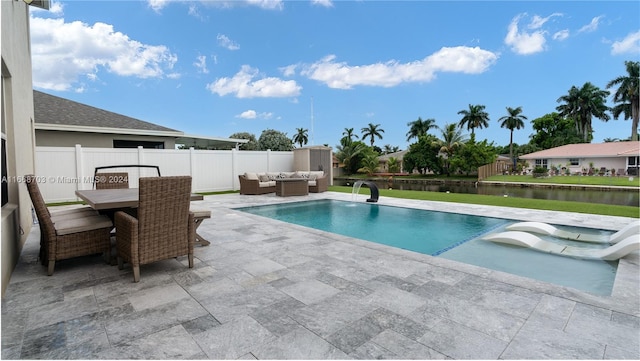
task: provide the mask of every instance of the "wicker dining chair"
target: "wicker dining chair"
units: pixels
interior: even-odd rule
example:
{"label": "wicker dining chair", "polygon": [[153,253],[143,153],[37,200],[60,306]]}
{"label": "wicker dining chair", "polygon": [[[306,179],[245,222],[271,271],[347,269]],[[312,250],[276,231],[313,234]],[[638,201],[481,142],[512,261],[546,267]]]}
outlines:
{"label": "wicker dining chair", "polygon": [[94,181],[95,183],[95,189],[118,189],[129,188],[128,176],[128,172],[112,172],[108,173],[106,172],[104,173],[96,173]]}
{"label": "wicker dining chair", "polygon": [[76,257],[103,253],[105,261],[109,261],[111,249],[110,232],[113,227],[113,223],[108,217],[101,215],[94,211],[84,208],[77,211],[69,211],[58,213],[50,213],[40,192],[35,176],[26,174],[25,179],[27,186],[39,224],[41,236],[40,260],[42,264],[48,267],[48,276],[53,274],[56,261]]}
{"label": "wicker dining chair", "polygon": [[123,269],[123,262],[131,263],[135,283],[140,281],[140,266],[158,261],[188,255],[189,268],[193,268],[193,259],[195,236],[195,228],[194,215],[190,210],[191,176],[169,176],[167,177],[144,177],[139,179],[139,200],[136,217],[121,211],[116,212],[115,217],[117,258],[119,269]]}

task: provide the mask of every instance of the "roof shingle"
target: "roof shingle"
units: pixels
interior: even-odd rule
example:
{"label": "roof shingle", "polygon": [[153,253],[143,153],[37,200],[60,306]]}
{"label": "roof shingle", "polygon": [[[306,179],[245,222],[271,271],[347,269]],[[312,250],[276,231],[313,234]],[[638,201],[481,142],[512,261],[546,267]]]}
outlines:
{"label": "roof shingle", "polygon": [[593,158],[606,157],[629,156],[638,155],[640,152],[640,141],[627,141],[625,142],[618,142],[596,143],[592,144],[588,143],[572,144],[565,145],[520,156],[521,159],[531,159],[570,158]]}

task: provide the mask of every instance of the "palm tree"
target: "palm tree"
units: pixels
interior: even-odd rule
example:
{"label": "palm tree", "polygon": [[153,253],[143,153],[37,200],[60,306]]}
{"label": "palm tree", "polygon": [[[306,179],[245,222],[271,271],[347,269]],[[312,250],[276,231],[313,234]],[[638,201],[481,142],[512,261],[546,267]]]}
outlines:
{"label": "palm tree", "polygon": [[459,127],[463,128],[466,123],[467,130],[470,130],[473,135],[475,128],[484,128],[489,126],[489,116],[485,110],[485,105],[473,105],[469,104],[469,109],[460,111],[457,113],[463,115],[463,118],[459,122]]}
{"label": "palm tree", "polygon": [[382,150],[382,154],[387,154],[394,153],[400,151],[400,148],[397,146],[392,146],[389,144],[385,144]]}
{"label": "palm tree", "polygon": [[419,137],[427,134],[429,130],[433,128],[437,128],[437,126],[434,119],[430,119],[422,120],[420,116],[417,120],[407,123],[410,129],[407,133],[407,141],[409,141],[413,138],[419,139]]}
{"label": "palm tree", "polygon": [[361,129],[362,135],[362,140],[366,140],[366,138],[370,138],[370,144],[373,148],[375,136],[382,140],[382,136],[381,133],[385,133],[383,129],[379,129],[380,125],[379,123],[375,125],[369,122],[368,126]]}
{"label": "palm tree", "polygon": [[525,127],[524,120],[527,120],[527,117],[521,114],[522,112],[522,107],[520,106],[516,108],[506,107],[508,115],[498,119],[502,122],[501,125],[502,128],[506,128],[510,130],[510,143],[509,147],[510,153],[510,158],[515,166],[515,160],[513,156],[513,131],[516,129],[520,129]]}
{"label": "palm tree", "polygon": [[614,119],[618,119],[620,114],[624,113],[624,120],[632,118],[632,128],[631,141],[638,141],[638,131],[640,112],[640,62],[625,61],[626,70],[629,76],[621,76],[614,79],[607,84],[607,89],[617,85],[618,87],[613,98],[614,103],[622,103],[615,106],[611,109],[613,114]]}
{"label": "palm tree", "polygon": [[298,143],[301,148],[303,145],[308,143],[308,136],[307,134],[308,130],[306,129],[300,128],[296,128],[297,132],[298,133],[293,136],[293,141],[294,143]]}
{"label": "palm tree", "polygon": [[606,105],[606,99],[610,92],[600,89],[587,81],[580,89],[574,86],[570,89],[568,94],[560,97],[557,101],[559,103],[565,103],[555,107],[561,116],[573,119],[576,125],[576,130],[583,138],[583,143],[588,143],[592,130],[592,118],[595,117],[605,121],[609,121],[610,117],[606,112],[610,109]]}
{"label": "palm tree", "polygon": [[342,133],[343,137],[342,139],[347,139],[347,143],[351,143],[353,138],[358,139],[358,135],[356,134],[354,134],[354,128],[345,128],[345,131]]}
{"label": "palm tree", "polygon": [[459,130],[454,122],[450,124],[446,124],[441,130],[442,138],[438,140],[438,144],[440,147],[440,152],[444,161],[444,167],[448,175],[449,173],[449,160],[453,155],[457,149],[463,145],[466,141],[466,139],[462,134],[460,128]]}

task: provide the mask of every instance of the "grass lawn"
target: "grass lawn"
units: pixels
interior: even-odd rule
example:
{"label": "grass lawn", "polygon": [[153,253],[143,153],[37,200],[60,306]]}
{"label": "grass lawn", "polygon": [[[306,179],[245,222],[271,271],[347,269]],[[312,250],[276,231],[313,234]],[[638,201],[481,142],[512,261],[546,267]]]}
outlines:
{"label": "grass lawn", "polygon": [[590,185],[613,186],[623,186],[640,187],[640,177],[617,177],[595,176],[552,176],[544,178],[535,178],[531,175],[495,175],[484,180],[487,181],[505,182],[528,183],[538,183],[578,185]]}
{"label": "grass lawn", "polygon": [[[640,218],[640,208],[636,207],[578,202],[533,199],[484,195],[419,191],[378,189],[381,196],[410,199],[475,204],[509,207],[532,209],[562,211],[580,213]],[[352,193],[352,187],[344,186],[329,186],[329,191],[348,193]],[[361,188],[360,194],[369,194],[370,191],[366,188]]]}

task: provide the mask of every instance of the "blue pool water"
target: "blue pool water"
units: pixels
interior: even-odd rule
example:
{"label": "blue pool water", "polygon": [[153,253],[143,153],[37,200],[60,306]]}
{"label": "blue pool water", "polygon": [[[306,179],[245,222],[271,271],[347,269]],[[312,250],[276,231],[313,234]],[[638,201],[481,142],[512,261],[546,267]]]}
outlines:
{"label": "blue pool water", "polygon": [[[501,231],[513,221],[503,219],[406,208],[359,202],[350,202],[331,200],[312,201],[241,208],[242,211],[308,227],[443,258],[449,259],[579,289],[588,292],[601,295],[610,295],[617,270],[617,262],[611,262],[576,259],[543,253],[520,247],[494,243],[477,239],[483,234]],[[584,243],[570,242],[572,246],[585,246]],[[568,231],[578,229],[565,227]],[[561,241],[545,237],[552,241]]]}

